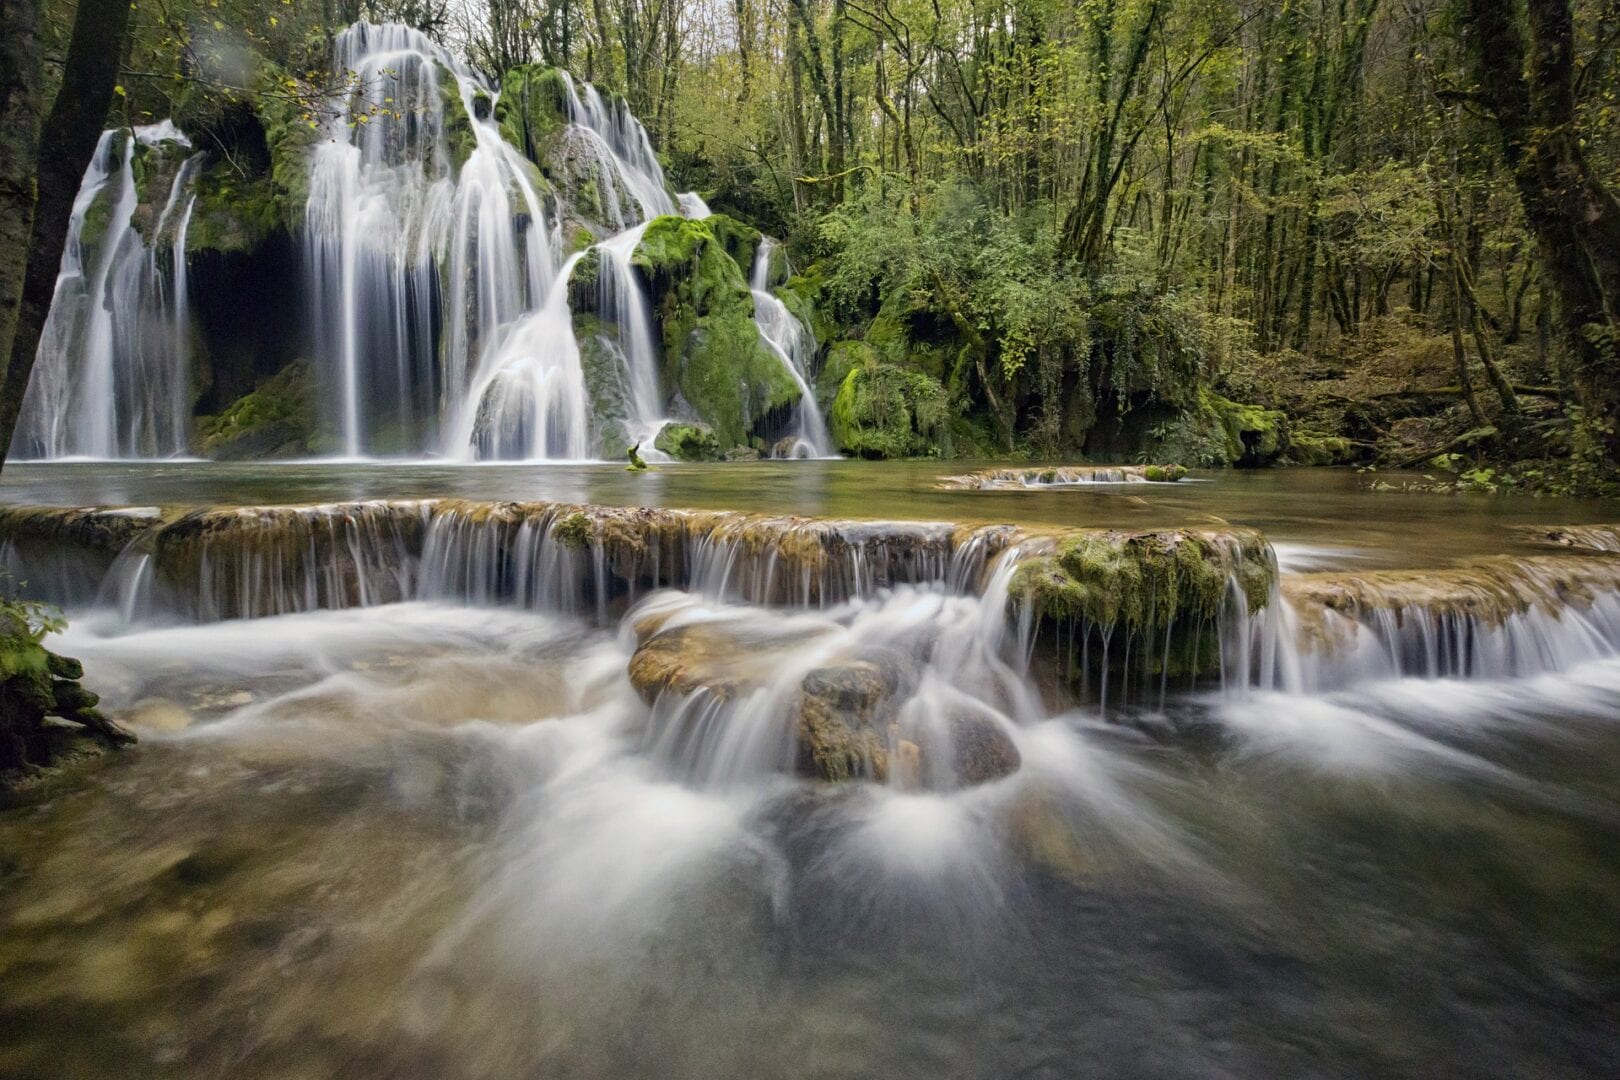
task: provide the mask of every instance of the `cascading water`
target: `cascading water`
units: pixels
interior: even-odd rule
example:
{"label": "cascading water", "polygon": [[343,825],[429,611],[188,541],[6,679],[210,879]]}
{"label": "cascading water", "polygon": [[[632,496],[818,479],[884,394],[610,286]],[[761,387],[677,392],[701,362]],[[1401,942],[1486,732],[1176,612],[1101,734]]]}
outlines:
{"label": "cascading water", "polygon": [[630,227],[596,246],[601,261],[598,282],[600,310],[612,320],[617,327],[616,352],[624,366],[624,382],[629,391],[628,439],[634,445],[651,444],[665,420],[660,382],[660,354],[656,342],[652,312],[632,263],[632,257],[645,232],[646,224]]}
{"label": "cascading water", "polygon": [[[1284,576],[1258,613],[1236,602],[1208,625],[1227,653],[1224,693],[1212,678],[1098,709],[1038,652],[1054,643],[1019,617],[1020,571],[1099,531],[842,521],[648,507],[434,501],[168,511],[0,510],[5,557],[77,606],[54,647],[79,656],[107,714],[140,730],[141,751],[102,762],[82,798],[38,798],[0,817],[11,872],[0,943],[25,962],[0,967],[0,996],[16,1008],[105,1009],[81,1061],[140,1045],[154,1028],[185,1033],[158,1047],[178,1077],[220,1064],[245,1077],[339,1072],[359,1057],[375,1071],[618,1077],[658,1060],[660,1076],[1012,1075],[1097,1042],[1131,1074],[1427,1074],[1427,1051],[1472,1074],[1603,1075],[1612,1032],[1616,732],[1620,716],[1620,559],[1593,551],[1413,572],[1327,566]],[[1084,609],[1133,558],[1118,617],[1164,600],[1174,566],[1202,584],[1216,539],[1226,572],[1276,561],[1247,529],[1166,530],[1087,565],[1073,604]],[[1342,682],[1314,687],[1261,675],[1272,655],[1346,657]],[[63,1040],[27,1025],[6,1050],[29,1073],[51,1074]],[[1139,635],[1124,673],[1170,657]],[[1398,662],[1360,665],[1357,637],[1389,647]],[[1367,1041],[1367,1014],[1400,1046],[1387,1054]],[[1232,601],[1255,587],[1233,572]]]}
{"label": "cascading water", "polygon": [[818,403],[809,382],[808,364],[816,349],[816,343],[811,332],[769,288],[771,265],[775,243],[770,237],[761,237],[750,274],[750,288],[755,306],[755,321],[762,339],[769,349],[781,362],[800,390],[801,396],[797,419],[798,431],[789,456],[800,458],[821,458],[833,456],[830,438]]}
{"label": "cascading water", "polygon": [[[644,127],[635,119],[622,99],[605,100],[594,86],[584,83],[583,93],[565,73],[570,120],[592,149],[600,171],[604,224],[620,231],[658,216],[677,213],[677,208],[666,187],[663,173]],[[634,206],[625,205],[625,193],[633,200]]]}
{"label": "cascading water", "polygon": [[[350,457],[387,450],[416,452],[439,446],[438,418],[449,414],[455,431],[485,407],[469,390],[483,382],[484,357],[511,347],[513,322],[545,299],[556,274],[546,215],[528,163],[503,140],[484,107],[493,93],[479,78],[419,32],[403,26],[360,23],[339,34],[334,47],[334,70],[352,72],[351,86],[333,106],[323,142],[313,151],[305,227],[318,361],[332,387],[343,451]],[[496,433],[495,446],[535,445],[529,433]],[[582,398],[562,411],[569,421],[584,415]],[[583,446],[583,431],[562,440]]]}
{"label": "cascading water", "polygon": [[[21,458],[158,458],[185,454],[190,436],[191,334],[185,247],[194,198],[192,183],[198,157],[188,153],[177,165],[161,207],[144,230],[137,223],[143,197],[136,184],[135,155],[176,157],[191,145],[170,122],[104,132],[75,201],[55,292],[13,446]],[[88,236],[89,218],[98,213],[104,223],[98,236]]]}

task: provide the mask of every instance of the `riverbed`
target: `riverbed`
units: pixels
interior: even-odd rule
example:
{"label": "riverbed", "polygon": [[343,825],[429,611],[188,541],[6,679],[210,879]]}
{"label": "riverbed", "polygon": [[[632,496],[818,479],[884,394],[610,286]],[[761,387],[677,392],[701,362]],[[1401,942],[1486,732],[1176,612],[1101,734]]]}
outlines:
{"label": "riverbed", "polygon": [[[0,1075],[535,1077],[1603,1076],[1620,1068],[1620,632],[1609,593],[1487,630],[1520,643],[1516,664],[1427,670],[1358,662],[1331,682],[1234,675],[1112,705],[1040,692],[992,555],[973,588],[941,571],[794,604],[748,602],[693,578],[604,609],[412,593],[393,602],[220,621],[80,600],[53,648],[84,659],[88,683],[142,742],[29,791],[0,812]],[[73,464],[7,467],[0,501],[55,506],[240,506],[416,499],[516,500],[1073,529],[1261,528],[1289,572],[1445,567],[1483,555],[1545,556],[1549,528],[1616,521],[1612,503],[1373,491],[1368,475],[1324,470],[1199,474],[1179,482],[980,492],[937,489],[963,463],[798,462],[664,467],[642,475],[611,466]],[[976,709],[1006,728],[1022,764],[1010,776],[961,787],[805,780],[755,744],[777,720],[769,697],[711,715],[697,737],[672,741],[627,675],[648,608],[760,642],[764,668],[899,651],[915,664],[910,709]]]}

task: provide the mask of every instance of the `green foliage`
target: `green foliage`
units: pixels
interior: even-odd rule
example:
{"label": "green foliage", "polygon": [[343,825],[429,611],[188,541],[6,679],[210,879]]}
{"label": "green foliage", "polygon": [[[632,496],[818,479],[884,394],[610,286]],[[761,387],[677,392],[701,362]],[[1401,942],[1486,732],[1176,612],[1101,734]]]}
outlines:
{"label": "green foliage", "polygon": [[673,422],[664,425],[659,431],[654,441],[654,448],[680,461],[715,461],[721,458],[721,449],[713,429],[704,424]]}
{"label": "green foliage", "polygon": [[879,362],[867,362],[850,368],[833,400],[829,421],[830,434],[840,451],[868,458],[895,458],[948,455],[949,451],[949,412],[947,396],[942,385],[927,375]]}

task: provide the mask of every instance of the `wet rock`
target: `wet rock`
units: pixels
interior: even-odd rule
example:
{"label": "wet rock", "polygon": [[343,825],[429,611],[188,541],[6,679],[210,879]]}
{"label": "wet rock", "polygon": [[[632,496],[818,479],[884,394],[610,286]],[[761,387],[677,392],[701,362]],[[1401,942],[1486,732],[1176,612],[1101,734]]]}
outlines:
{"label": "wet rock", "polygon": [[724,461],[759,461],[762,457],[761,452],[755,448],[744,446],[736,446],[727,450],[724,455]]}

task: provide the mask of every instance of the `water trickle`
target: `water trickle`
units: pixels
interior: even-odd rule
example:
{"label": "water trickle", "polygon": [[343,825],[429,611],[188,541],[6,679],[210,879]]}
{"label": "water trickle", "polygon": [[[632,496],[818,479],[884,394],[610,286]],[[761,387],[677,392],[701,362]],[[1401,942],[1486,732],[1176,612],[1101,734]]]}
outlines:
{"label": "water trickle", "polygon": [[[175,169],[162,206],[144,229],[137,223],[145,193],[137,189],[136,155],[169,158],[190,150],[189,141],[167,120],[161,124],[103,132],[74,204],[59,276],[13,446],[20,458],[161,458],[185,454],[190,437],[191,333],[185,245],[194,199],[192,184],[198,157],[188,153]],[[97,236],[89,226],[93,215],[104,221]]]}
{"label": "water trickle", "polygon": [[820,458],[833,456],[831,441],[818,403],[809,382],[809,364],[817,348],[813,334],[770,289],[771,262],[776,245],[770,237],[761,237],[750,274],[750,287],[755,307],[755,321],[762,339],[772,354],[778,358],[799,389],[801,396],[796,419],[797,430],[788,455],[795,458]]}

